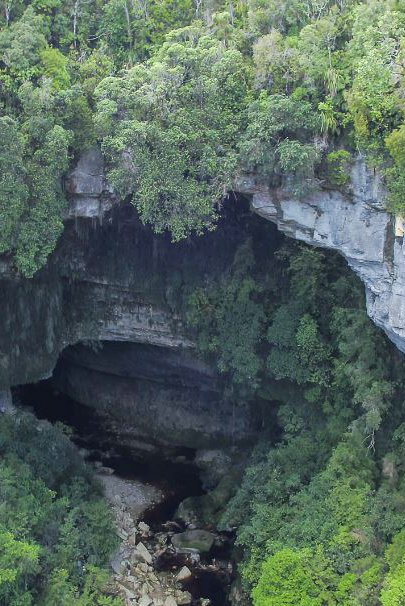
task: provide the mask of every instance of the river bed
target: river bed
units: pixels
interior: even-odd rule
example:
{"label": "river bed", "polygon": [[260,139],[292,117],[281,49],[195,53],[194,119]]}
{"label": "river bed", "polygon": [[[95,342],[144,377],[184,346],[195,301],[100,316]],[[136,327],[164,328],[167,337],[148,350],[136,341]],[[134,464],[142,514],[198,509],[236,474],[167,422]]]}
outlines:
{"label": "river bed", "polygon": [[55,422],[62,422],[72,428],[72,439],[81,450],[83,456],[94,468],[114,513],[121,546],[112,559],[116,589],[124,599],[127,605],[150,606],[227,606],[231,581],[234,577],[234,567],[231,556],[233,541],[232,533],[219,533],[210,525],[198,528],[212,537],[212,547],[204,552],[194,549],[184,552],[175,548],[172,543],[173,536],[196,530],[195,526],[186,524],[176,517],[177,506],[187,497],[197,497],[204,494],[198,468],[192,462],[195,453],[189,449],[180,449],[174,461],[161,458],[154,453],[131,453],[114,443],[113,436],[105,434],[91,410],[54,391],[48,381],[32,386],[26,386],[15,393],[16,398],[22,405],[27,406],[40,418]]}

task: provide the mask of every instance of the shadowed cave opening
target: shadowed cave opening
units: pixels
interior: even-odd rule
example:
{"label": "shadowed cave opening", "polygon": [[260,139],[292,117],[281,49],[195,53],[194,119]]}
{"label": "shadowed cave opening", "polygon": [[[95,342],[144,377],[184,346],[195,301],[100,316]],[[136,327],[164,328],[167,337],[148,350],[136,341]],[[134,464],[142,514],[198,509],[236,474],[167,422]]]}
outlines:
{"label": "shadowed cave opening", "polygon": [[[113,211],[109,220],[96,227],[67,231],[67,245],[78,257],[65,265],[62,285],[64,318],[72,334],[79,335],[78,342],[65,348],[61,353],[51,378],[15,388],[16,399],[24,406],[30,407],[39,418],[63,423],[72,429],[72,437],[89,462],[111,469],[117,477],[149,484],[163,491],[164,498],[141,515],[158,535],[166,523],[177,524],[177,531],[188,528],[188,523],[176,517],[179,505],[185,500],[208,496],[218,483],[213,463],[210,470],[200,462],[206,452],[222,450],[231,459],[231,468],[247,460],[251,448],[262,432],[274,444],[281,435],[276,412],[286,385],[269,385],[252,401],[232,401],[224,396],[223,380],[216,370],[197,353],[194,347],[182,344],[183,332],[180,309],[190,292],[202,285],[210,285],[231,273],[237,253],[249,239],[254,259],[253,272],[263,276],[264,287],[279,279],[283,259],[276,256],[285,239],[274,226],[251,213],[246,198],[224,204],[219,228],[202,238],[172,245],[165,236],[156,236],[138,223],[132,208],[124,207]],[[196,600],[209,597],[213,606],[227,605],[232,572],[232,533],[219,533],[220,542],[201,558],[202,568],[194,567],[192,577],[184,586]],[[164,339],[138,342],[134,333],[125,333],[133,316],[139,314],[138,302],[146,309],[153,309],[149,327],[147,317],[140,316],[141,329],[153,336],[159,329]],[[171,553],[155,562],[161,571],[176,570],[190,561],[182,555]],[[330,272],[333,277],[346,270],[343,260],[331,254]],[[201,523],[198,527],[215,532],[215,524]],[[217,568],[212,561],[225,562],[225,567]],[[161,324],[160,310],[165,310],[166,318]],[[63,241],[59,254],[64,257]],[[264,339],[259,347],[268,347]],[[90,341],[80,341],[84,334]]]}
{"label": "shadowed cave opening", "polygon": [[[139,481],[163,491],[164,499],[142,514],[142,518],[157,534],[172,520],[177,531],[185,530],[190,526],[176,517],[176,510],[185,499],[204,496],[217,482],[197,464],[197,453],[223,448],[231,454],[246,453],[262,428],[263,422],[258,407],[241,405],[239,410],[232,410],[233,405],[223,400],[216,373],[192,353],[183,350],[173,351],[167,348],[135,343],[101,342],[74,345],[64,350],[50,379],[18,387],[14,391],[15,400],[35,413],[38,418],[62,423],[71,428],[73,440],[90,463],[114,470],[114,475],[129,481]],[[170,553],[156,560],[156,570],[175,571],[188,564],[193,576],[183,583],[183,589],[193,595],[193,604],[202,598],[210,600],[213,606],[227,605],[230,585],[234,578],[233,547],[234,532],[217,533],[218,542],[208,554],[202,554],[198,565],[184,555]],[[213,525],[206,524],[203,529],[216,532]]]}

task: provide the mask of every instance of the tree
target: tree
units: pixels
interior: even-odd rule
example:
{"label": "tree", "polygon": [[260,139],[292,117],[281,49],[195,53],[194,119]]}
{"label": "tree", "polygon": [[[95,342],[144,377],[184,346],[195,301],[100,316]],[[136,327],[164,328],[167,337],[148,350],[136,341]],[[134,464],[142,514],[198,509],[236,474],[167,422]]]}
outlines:
{"label": "tree", "polygon": [[272,185],[279,185],[282,177],[286,177],[285,185],[296,195],[302,195],[313,185],[314,169],[319,158],[319,153],[314,143],[308,143],[315,134],[318,124],[318,117],[316,113],[308,102],[283,95],[270,95],[263,91],[257,100],[250,105],[248,111],[248,125],[241,142],[240,147],[243,164],[247,169],[258,173],[271,179]]}
{"label": "tree", "polygon": [[264,562],[259,582],[252,592],[254,606],[323,606],[327,604],[337,604],[333,599],[333,587],[336,583],[331,567],[322,549],[313,550],[308,548],[296,550],[286,548],[279,551]]}
{"label": "tree", "polygon": [[25,210],[28,198],[28,190],[26,182],[26,173],[23,161],[24,147],[24,142],[17,125],[10,117],[0,117],[0,138],[2,142],[0,153],[0,218],[1,222],[0,243],[0,254],[14,249],[22,216]]}
{"label": "tree", "polygon": [[28,7],[21,18],[15,22],[8,28],[0,32],[0,57],[12,75],[20,80],[26,78],[38,73],[38,65],[40,61],[40,52],[45,49],[47,45],[46,36],[46,26],[44,21],[41,16],[36,15],[32,7]]}
{"label": "tree", "polygon": [[43,66],[43,71],[44,75],[52,79],[53,87],[58,90],[68,88],[70,84],[70,79],[67,67],[68,60],[58,49],[52,48],[47,48],[40,53],[41,59]]}
{"label": "tree", "polygon": [[17,266],[22,273],[30,277],[40,268],[44,265],[49,255],[54,249],[57,241],[63,230],[62,215],[65,200],[61,187],[61,177],[68,167],[68,147],[72,135],[60,126],[55,126],[46,134],[43,147],[39,148],[34,154],[28,168],[28,172],[30,183],[30,206],[22,226],[17,240],[16,259]]}
{"label": "tree", "polygon": [[39,560],[40,550],[39,546],[28,542],[16,540],[10,532],[5,532],[0,530],[0,601],[11,606],[28,606],[33,603],[31,594],[27,591],[27,586],[29,579],[39,570]]}
{"label": "tree", "polygon": [[258,352],[265,319],[263,304],[260,300],[261,286],[251,275],[254,265],[254,259],[251,241],[248,241],[237,250],[233,264],[232,271],[217,284],[196,289],[188,299],[187,314],[188,323],[194,330],[199,351],[210,359],[214,358],[219,371],[230,378],[230,391],[247,398],[252,397],[261,382],[259,376],[263,365]]}
{"label": "tree", "polygon": [[278,30],[273,30],[268,34],[261,37],[256,41],[253,47],[253,53],[256,71],[256,78],[255,83],[258,88],[267,88],[273,93],[290,93],[296,83],[297,84],[303,75],[299,63],[299,54],[297,50],[290,39],[284,38]]}
{"label": "tree", "polygon": [[381,602],[382,606],[403,606],[405,603],[405,554],[404,550],[405,542],[405,531],[403,528],[394,538],[391,544],[387,549],[385,555],[390,570],[384,581],[384,585],[381,592]]}
{"label": "tree", "polygon": [[98,112],[96,119],[103,137],[103,149],[110,164],[109,177],[122,197],[132,195],[143,222],[151,224],[156,232],[170,231],[174,240],[179,240],[194,232],[201,233],[212,226],[215,220],[215,208],[231,185],[237,166],[236,140],[241,128],[247,88],[247,70],[241,53],[233,49],[225,49],[220,42],[210,39],[200,27],[191,27],[173,32],[150,64],[136,66],[122,77],[105,79],[97,88]]}

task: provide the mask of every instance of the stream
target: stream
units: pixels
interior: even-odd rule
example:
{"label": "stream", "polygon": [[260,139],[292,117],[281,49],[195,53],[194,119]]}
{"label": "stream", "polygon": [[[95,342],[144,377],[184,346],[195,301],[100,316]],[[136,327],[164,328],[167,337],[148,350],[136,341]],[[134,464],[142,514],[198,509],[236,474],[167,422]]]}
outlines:
{"label": "stream", "polygon": [[[234,578],[234,564],[231,556],[234,538],[232,533],[218,532],[212,527],[198,527],[214,537],[213,546],[206,552],[198,553],[194,550],[187,554],[173,548],[171,537],[195,529],[193,525],[188,526],[174,515],[179,505],[186,497],[197,497],[205,494],[200,478],[198,469],[193,463],[195,452],[188,448],[177,448],[169,460],[146,452],[131,452],[114,442],[114,436],[106,432],[92,409],[78,403],[54,389],[49,379],[38,383],[17,388],[13,396],[17,402],[33,411],[39,419],[63,423],[72,429],[72,440],[78,447],[87,461],[93,464],[106,490],[106,495],[119,519],[127,519],[130,509],[136,521],[134,528],[137,538],[133,543],[142,542],[153,556],[153,561],[144,564],[152,578],[157,578],[163,587],[170,587],[166,600],[155,599],[148,604],[144,595],[136,602],[144,606],[178,606],[190,604],[194,606],[228,606],[230,586]],[[135,571],[126,573],[131,579],[145,573],[137,566]],[[127,529],[117,533],[124,539],[131,532]],[[137,603],[130,599],[124,583],[123,589],[127,592],[127,604]],[[138,493],[140,502],[135,502],[135,507],[129,506],[131,498],[138,501]],[[123,490],[124,497],[114,494]],[[146,592],[144,583],[142,591]]]}

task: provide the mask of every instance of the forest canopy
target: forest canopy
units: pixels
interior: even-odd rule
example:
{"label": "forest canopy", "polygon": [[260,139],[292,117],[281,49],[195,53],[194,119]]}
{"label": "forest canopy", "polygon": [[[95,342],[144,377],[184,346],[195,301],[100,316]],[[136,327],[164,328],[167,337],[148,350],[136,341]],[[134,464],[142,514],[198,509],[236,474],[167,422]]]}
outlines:
{"label": "forest canopy", "polygon": [[[43,268],[61,236],[67,201],[63,179],[82,153],[98,145],[103,152],[108,179],[121,200],[133,202],[142,221],[158,233],[169,232],[174,242],[215,228],[223,201],[241,174],[252,173],[272,188],[282,188],[298,199],[323,188],[337,188],[349,194],[351,167],[359,155],[386,180],[389,211],[405,214],[405,0],[0,0],[0,252],[22,276],[31,277]],[[277,444],[264,434],[249,460],[245,475],[221,522],[225,528],[237,528],[237,542],[243,553],[240,570],[244,588],[256,606],[403,606],[405,602],[405,483],[404,362],[366,317],[364,297],[359,284],[336,257],[291,243],[283,246],[273,258],[271,270],[257,262],[255,243],[248,239],[238,250],[229,271],[217,279],[203,281],[183,302],[188,330],[193,333],[199,355],[214,365],[223,379],[224,397],[274,409],[280,434]],[[90,474],[60,431],[24,416],[16,421],[0,418],[0,604],[53,606],[63,594],[63,604],[117,603],[106,591],[105,566],[114,543],[109,513]],[[42,451],[58,447],[58,458],[45,459]]]}
{"label": "forest canopy", "polygon": [[249,170],[273,186],[282,186],[299,198],[315,188],[348,186],[352,160],[360,153],[386,178],[391,211],[401,213],[404,209],[405,126],[403,122],[405,5],[399,0],[288,0],[66,0],[5,0],[0,3],[0,127],[3,144],[0,154],[0,254],[10,255],[19,271],[30,277],[44,265],[62,233],[66,198],[62,187],[64,175],[84,150],[100,144],[106,159],[108,177],[120,196],[133,201],[143,221],[158,232],[169,231],[174,241],[214,227],[222,198],[232,189],[236,176]]}

